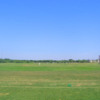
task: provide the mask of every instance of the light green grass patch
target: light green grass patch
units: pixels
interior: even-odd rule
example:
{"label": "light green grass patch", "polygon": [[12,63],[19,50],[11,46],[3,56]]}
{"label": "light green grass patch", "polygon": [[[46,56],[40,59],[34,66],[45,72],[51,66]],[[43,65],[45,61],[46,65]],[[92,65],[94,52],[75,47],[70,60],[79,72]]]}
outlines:
{"label": "light green grass patch", "polygon": [[[13,64],[8,63],[2,64],[1,62],[0,67],[0,100],[100,100],[100,65],[95,63],[91,64],[92,63],[88,64],[65,64],[44,64],[44,63],[39,66],[40,65],[31,63],[27,64],[21,64],[23,63],[18,64],[12,63]],[[68,84],[71,84],[71,87],[68,86]]]}

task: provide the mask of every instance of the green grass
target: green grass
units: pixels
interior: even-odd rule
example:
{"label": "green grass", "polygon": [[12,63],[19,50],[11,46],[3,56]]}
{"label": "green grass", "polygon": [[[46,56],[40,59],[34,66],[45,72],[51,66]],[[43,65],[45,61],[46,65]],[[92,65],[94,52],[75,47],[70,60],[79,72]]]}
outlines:
{"label": "green grass", "polygon": [[100,100],[100,65],[96,63],[88,64],[90,63],[70,64],[55,64],[57,63],[49,64],[43,63],[39,65],[40,64],[35,64],[31,63],[27,64],[18,63],[20,64],[12,63],[0,63],[0,100]]}
{"label": "green grass", "polygon": [[76,64],[78,63],[74,64],[58,64],[52,63],[54,64],[49,64],[41,63],[40,65],[38,64],[32,64],[34,63],[28,64],[24,64],[20,63],[22,64],[18,63],[20,64],[13,63],[9,63],[5,64],[7,63],[2,64],[1,62],[0,67],[0,71],[62,71],[73,70],[77,70],[75,71],[80,70],[85,71],[89,70],[90,71],[94,70],[92,71],[97,70],[97,71],[100,70],[100,66],[99,68],[100,65],[98,64],[85,64],[87,63],[80,64]]}

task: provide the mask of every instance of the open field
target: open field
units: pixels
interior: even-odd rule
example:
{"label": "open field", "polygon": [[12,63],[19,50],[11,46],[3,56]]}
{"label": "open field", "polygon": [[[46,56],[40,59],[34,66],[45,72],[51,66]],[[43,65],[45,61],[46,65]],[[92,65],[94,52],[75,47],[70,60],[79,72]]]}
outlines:
{"label": "open field", "polygon": [[0,63],[0,100],[100,100],[100,65],[96,63],[90,63],[76,64],[78,63],[70,64],[58,64],[52,63],[54,64],[45,63],[38,65],[40,64],[26,63]]}

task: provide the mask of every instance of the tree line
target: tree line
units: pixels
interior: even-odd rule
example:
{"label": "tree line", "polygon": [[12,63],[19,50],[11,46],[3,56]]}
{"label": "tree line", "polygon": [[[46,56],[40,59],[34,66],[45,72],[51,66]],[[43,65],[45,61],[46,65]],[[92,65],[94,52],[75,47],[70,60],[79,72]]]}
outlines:
{"label": "tree line", "polygon": [[67,60],[19,60],[5,59],[0,59],[0,63],[89,63],[91,61],[89,60],[75,60],[71,59]]}

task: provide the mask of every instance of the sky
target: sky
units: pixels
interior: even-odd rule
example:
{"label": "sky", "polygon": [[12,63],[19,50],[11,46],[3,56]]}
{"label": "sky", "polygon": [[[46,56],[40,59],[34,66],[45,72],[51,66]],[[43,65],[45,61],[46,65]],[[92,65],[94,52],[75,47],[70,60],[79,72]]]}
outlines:
{"label": "sky", "polygon": [[57,60],[74,59],[97,59],[100,54],[100,0],[0,0],[0,58],[20,59],[37,60],[53,59]]}

